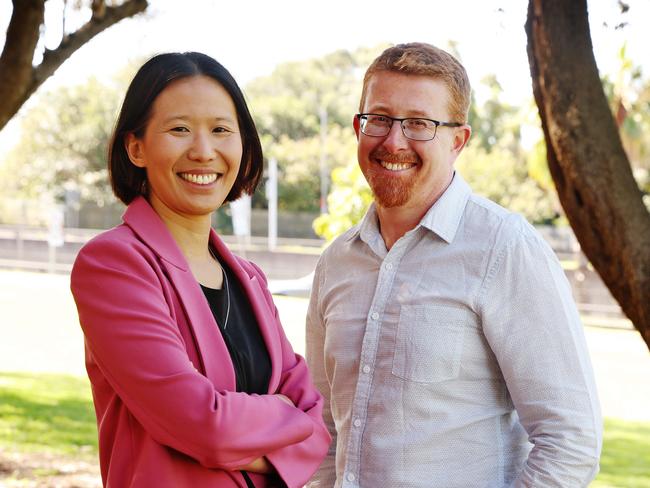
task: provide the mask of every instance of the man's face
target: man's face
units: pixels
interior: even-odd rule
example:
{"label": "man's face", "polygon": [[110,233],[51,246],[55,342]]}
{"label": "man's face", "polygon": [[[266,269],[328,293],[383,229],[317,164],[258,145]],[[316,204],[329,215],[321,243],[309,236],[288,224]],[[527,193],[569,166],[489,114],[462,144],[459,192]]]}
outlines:
{"label": "man's face", "polygon": [[[359,121],[355,118],[354,125],[358,140],[358,163],[373,192],[377,205],[384,208],[409,207],[424,213],[444,191],[451,180],[454,162],[469,136],[469,126],[457,128],[438,127],[434,139],[427,141],[409,140],[403,133],[399,122],[394,121],[389,133],[384,137],[367,136],[360,131]],[[449,91],[443,82],[430,77],[380,71],[372,76],[367,85],[366,96],[362,113],[380,114],[398,118],[423,118],[453,123],[448,112]]]}

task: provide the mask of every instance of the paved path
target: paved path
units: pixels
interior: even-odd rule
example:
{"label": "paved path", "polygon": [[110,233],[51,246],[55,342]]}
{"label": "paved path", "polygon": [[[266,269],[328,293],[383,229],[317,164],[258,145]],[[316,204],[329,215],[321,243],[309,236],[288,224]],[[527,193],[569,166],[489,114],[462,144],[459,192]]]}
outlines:
{"label": "paved path", "polygon": [[[83,363],[83,338],[79,328],[73,300],[69,292],[69,276],[13,271],[0,271],[0,371],[19,371],[56,372],[85,375]],[[604,416],[616,418],[650,421],[650,353],[638,334],[634,331],[589,326],[585,329],[597,379]],[[275,297],[288,336],[297,352],[304,353],[304,318],[308,300],[300,298]]]}

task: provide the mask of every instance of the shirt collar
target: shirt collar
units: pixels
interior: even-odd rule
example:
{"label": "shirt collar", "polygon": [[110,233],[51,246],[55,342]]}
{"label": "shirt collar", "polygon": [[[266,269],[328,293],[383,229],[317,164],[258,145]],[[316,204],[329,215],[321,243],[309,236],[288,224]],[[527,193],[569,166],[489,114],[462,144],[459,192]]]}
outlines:
{"label": "shirt collar", "polygon": [[[424,215],[419,225],[433,232],[446,242],[451,244],[457,231],[468,200],[472,190],[459,173],[454,172],[451,183],[439,198]],[[380,238],[377,214],[374,202],[373,201],[357,228],[349,235],[348,240],[360,237],[364,242],[371,244],[374,239]]]}
{"label": "shirt collar", "polygon": [[421,220],[420,225],[432,231],[449,244],[452,242],[458,229],[462,217],[468,200],[471,194],[471,189],[459,173],[455,172],[451,183],[445,191],[428,211]]}

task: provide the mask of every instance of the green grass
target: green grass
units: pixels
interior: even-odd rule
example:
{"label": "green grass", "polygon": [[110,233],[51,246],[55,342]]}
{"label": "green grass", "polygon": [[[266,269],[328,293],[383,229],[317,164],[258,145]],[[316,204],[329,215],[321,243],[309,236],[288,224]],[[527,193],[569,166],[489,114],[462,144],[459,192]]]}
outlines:
{"label": "green grass", "polygon": [[[45,452],[57,453],[63,456],[73,455],[83,452],[96,458],[97,448],[96,425],[89,384],[86,379],[63,375],[11,373],[0,373],[0,447],[9,451],[30,453]],[[612,419],[606,419],[605,424],[604,442],[601,460],[601,472],[591,486],[597,488],[650,488],[650,423],[634,422]]]}
{"label": "green grass", "polygon": [[591,486],[597,488],[650,488],[650,423],[630,422],[613,419],[606,419],[605,424],[603,448],[601,459],[601,469],[598,476]]}
{"label": "green grass", "polygon": [[86,379],[63,375],[23,373],[0,373],[0,446],[9,452],[33,452],[44,451],[62,454],[76,454],[82,451],[97,454],[97,430],[89,383]]}

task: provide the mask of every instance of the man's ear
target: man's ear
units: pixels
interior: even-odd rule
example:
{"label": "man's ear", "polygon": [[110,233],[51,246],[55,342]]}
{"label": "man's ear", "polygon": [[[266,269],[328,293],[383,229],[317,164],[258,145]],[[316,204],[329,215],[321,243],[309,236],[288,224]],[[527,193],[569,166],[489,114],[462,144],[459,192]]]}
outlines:
{"label": "man's ear", "polygon": [[355,115],[353,118],[353,125],[357,140],[359,139],[360,123],[359,118]]}
{"label": "man's ear", "polygon": [[125,137],[124,142],[125,148],[129,158],[134,165],[138,167],[142,168],[146,167],[146,162],[144,158],[142,143],[141,139],[137,138],[134,133],[128,133]]}
{"label": "man's ear", "polygon": [[452,151],[458,155],[462,150],[469,140],[471,135],[472,130],[470,125],[466,124],[456,129],[455,130],[452,143]]}

